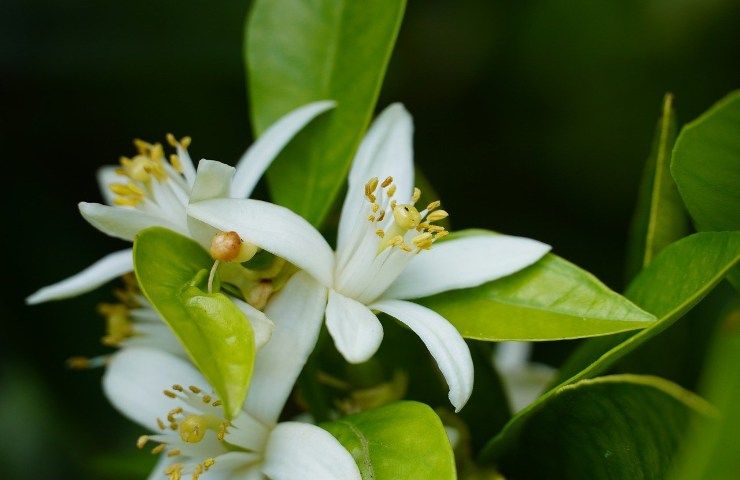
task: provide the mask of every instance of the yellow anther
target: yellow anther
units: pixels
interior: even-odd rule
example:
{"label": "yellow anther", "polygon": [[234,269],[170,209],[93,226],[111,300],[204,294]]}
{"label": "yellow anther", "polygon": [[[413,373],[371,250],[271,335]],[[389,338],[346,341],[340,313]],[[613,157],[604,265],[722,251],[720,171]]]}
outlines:
{"label": "yellow anther", "polygon": [[373,203],[371,206],[371,209],[373,213],[377,213],[380,207],[379,206],[377,203]]}
{"label": "yellow anther", "polygon": [[158,426],[161,430],[165,430],[166,429],[166,425],[165,424],[160,418],[156,418],[156,421]]}
{"label": "yellow anther", "polygon": [[174,392],[167,390],[165,390],[163,391],[164,395],[165,395],[170,398],[176,398],[176,394]]}
{"label": "yellow anther", "polygon": [[137,439],[136,444],[137,448],[142,449],[143,449],[146,444],[149,440],[149,436],[145,435],[142,435]]}
{"label": "yellow anther", "polygon": [[392,200],[390,204],[391,208],[391,209],[395,209],[396,205],[397,207],[397,202],[394,200]]}
{"label": "yellow anther", "polygon": [[173,386],[172,384],[172,389],[179,392],[183,392],[184,390],[182,386],[178,384],[174,384]]}
{"label": "yellow anther", "polygon": [[394,184],[388,188],[387,193],[388,197],[393,197],[397,189],[397,186]]}
{"label": "yellow anther", "polygon": [[169,428],[173,431],[174,431],[178,430],[178,426],[177,422],[172,422],[171,424],[170,422]]}
{"label": "yellow anther", "polygon": [[413,250],[411,246],[405,243],[403,243],[399,245],[399,247],[400,249],[406,252],[410,252]]}
{"label": "yellow anther", "polygon": [[376,220],[374,216],[375,215],[370,214],[367,218],[369,222],[374,222]]}
{"label": "yellow anther", "polygon": [[183,410],[180,406],[169,411],[166,418],[171,423],[177,422],[176,421],[175,416],[181,413],[182,413]]}
{"label": "yellow anther", "polygon": [[118,195],[129,195],[131,192],[127,185],[126,184],[116,183],[113,183],[109,184],[109,189],[114,193]]}
{"label": "yellow anther", "polygon": [[154,454],[159,454],[165,450],[166,446],[165,444],[160,444],[153,448],[152,447],[151,453]]}
{"label": "yellow anther", "polygon": [[191,443],[198,443],[203,439],[208,428],[208,422],[204,417],[197,415],[190,415],[181,422],[179,430],[181,439],[186,442]]}
{"label": "yellow anther", "polygon": [[75,356],[67,359],[66,362],[67,367],[74,370],[83,370],[91,368],[91,363],[89,358],[81,356]]}
{"label": "yellow anther", "polygon": [[139,152],[140,154],[144,154],[148,152],[152,145],[149,143],[141,139],[135,138],[134,140],[133,138],[133,143],[136,148]]}
{"label": "yellow anther", "polygon": [[415,204],[419,199],[421,195],[421,191],[419,188],[415,187],[414,188],[412,196],[412,204]]}
{"label": "yellow anther", "polygon": [[166,135],[166,139],[169,145],[173,147],[176,147],[178,144],[176,137],[171,133],[167,133]]}
{"label": "yellow anther", "polygon": [[403,204],[398,204],[393,209],[393,213],[396,224],[401,228],[406,230],[413,229],[421,223],[421,216],[417,209],[413,205]]}
{"label": "yellow anther", "polygon": [[385,211],[381,211],[380,215],[377,217],[377,221],[380,222],[384,219],[385,215]]}
{"label": "yellow anther", "polygon": [[133,334],[133,325],[129,317],[129,310],[124,304],[100,304],[97,311],[106,317],[106,334],[102,339],[102,343],[107,346],[117,346],[122,341]]}
{"label": "yellow anther", "polygon": [[419,235],[418,235],[412,239],[412,243],[413,243],[418,246],[421,244],[425,243],[433,238],[432,234],[427,232],[426,232]]}
{"label": "yellow anther", "polygon": [[204,467],[200,464],[197,464],[194,469],[192,475],[191,480],[198,480],[203,472]]}
{"label": "yellow anther", "polygon": [[213,458],[206,458],[202,463],[202,464],[206,471],[207,470],[212,467],[215,463],[215,459]]}
{"label": "yellow anther", "polygon": [[182,147],[186,149],[189,148],[190,144],[191,144],[192,140],[190,136],[185,136],[180,139],[180,143]]}
{"label": "yellow anther", "polygon": [[173,457],[181,455],[181,451],[178,449],[171,449],[167,454],[168,457]]}
{"label": "yellow anther", "polygon": [[441,220],[449,216],[449,214],[444,210],[437,210],[428,214],[426,218],[429,222],[433,222]]}
{"label": "yellow anther", "polygon": [[128,197],[117,197],[113,199],[113,204],[117,206],[133,206],[131,207],[138,205],[141,201],[141,199],[134,198]]}
{"label": "yellow anther", "polygon": [[217,400],[210,404],[214,407],[218,407],[222,405],[222,401],[221,400]]}
{"label": "yellow anther", "polygon": [[191,385],[191,386],[188,387],[191,392],[195,394],[197,394],[201,393],[202,390],[199,387]]}
{"label": "yellow anther", "polygon": [[401,235],[397,235],[390,240],[388,244],[391,246],[397,246],[402,244],[403,242],[403,238]]}
{"label": "yellow anther", "polygon": [[378,184],[378,178],[374,176],[371,180],[366,183],[365,188],[365,195],[369,197],[374,193],[377,188]]}
{"label": "yellow anther", "polygon": [[165,475],[167,475],[169,480],[182,480],[182,464],[176,463],[171,465],[164,470]]}
{"label": "yellow anther", "polygon": [[439,225],[429,225],[426,230],[433,233],[436,232],[440,232],[445,231],[445,228]]}
{"label": "yellow anther", "polygon": [[433,239],[437,240],[445,236],[449,235],[449,232],[445,230],[443,230],[435,233],[435,238]]}
{"label": "yellow anther", "polygon": [[202,401],[206,404],[211,402],[212,398],[210,395],[205,395],[202,397]]}
{"label": "yellow anther", "polygon": [[393,177],[391,176],[387,176],[381,184],[381,187],[384,188],[391,184],[393,181]]}
{"label": "yellow anther", "polygon": [[383,229],[377,229],[376,232],[375,232],[378,237],[383,238],[385,235],[385,233]]}
{"label": "yellow anther", "polygon": [[224,440],[227,431],[228,425],[228,423],[224,422],[222,422],[219,426],[219,430],[217,433],[217,438],[222,441]]}
{"label": "yellow anther", "polygon": [[437,201],[432,202],[427,205],[426,210],[429,212],[431,212],[436,209],[440,207],[441,203],[438,199]]}
{"label": "yellow anther", "polygon": [[155,143],[152,147],[149,155],[152,160],[156,162],[164,158],[164,151],[162,145],[159,143]]}
{"label": "yellow anther", "polygon": [[234,262],[241,263],[250,260],[258,252],[258,247],[252,243],[243,241],[237,232],[230,231],[228,232],[220,232],[213,237],[210,248],[210,253],[213,259],[225,262]]}
{"label": "yellow anther", "polygon": [[181,161],[178,155],[174,154],[171,154],[169,158],[170,163],[175,170],[179,173],[183,173],[184,169]]}

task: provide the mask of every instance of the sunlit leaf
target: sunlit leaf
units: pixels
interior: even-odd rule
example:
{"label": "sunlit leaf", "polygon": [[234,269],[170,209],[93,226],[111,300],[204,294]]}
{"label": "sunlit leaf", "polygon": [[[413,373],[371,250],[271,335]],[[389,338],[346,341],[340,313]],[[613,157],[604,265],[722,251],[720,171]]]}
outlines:
{"label": "sunlit leaf", "polygon": [[354,457],[364,480],[404,480],[432,478],[442,480],[456,478],[455,463],[451,447],[445,430],[439,418],[428,406],[417,402],[403,401],[320,425],[336,437]]}
{"label": "sunlit leaf", "polygon": [[316,100],[336,100],[336,109],[313,122],[286,147],[269,172],[268,179],[275,201],[292,209],[316,225],[321,223],[344,183],[350,163],[370,120],[405,8],[404,0],[381,0],[369,2],[358,2],[350,0],[328,0],[277,2],[269,0],[258,0],[253,3],[247,27],[245,49],[253,130],[258,135],[281,116],[298,107]]}
{"label": "sunlit leaf", "polygon": [[153,227],[143,231],[136,237],[134,245],[134,263],[136,275],[143,293],[174,332],[193,361],[222,400],[227,414],[232,417],[239,411],[245,398],[253,368],[255,352],[253,332],[248,320],[237,306],[225,294],[204,292],[204,283],[213,261],[201,246],[186,237],[160,227]]}
{"label": "sunlit leaf", "polygon": [[[643,328],[652,324],[654,317],[607,287],[592,275],[569,262],[553,254],[549,254],[537,263],[515,274],[474,288],[449,291],[419,301],[446,317],[466,338],[485,340],[550,340],[596,336]],[[470,230],[456,233],[450,236],[495,234],[481,230]]]}

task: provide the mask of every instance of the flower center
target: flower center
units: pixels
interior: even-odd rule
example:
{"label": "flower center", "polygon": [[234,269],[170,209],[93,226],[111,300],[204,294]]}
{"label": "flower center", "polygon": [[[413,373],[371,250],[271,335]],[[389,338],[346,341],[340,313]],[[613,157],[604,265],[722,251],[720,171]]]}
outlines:
{"label": "flower center", "polygon": [[[416,251],[416,253],[429,249],[435,241],[449,234],[444,227],[432,224],[448,217],[448,212],[437,209],[442,205],[440,201],[431,202],[420,212],[415,206],[422,193],[419,188],[414,188],[410,204],[399,204],[393,198],[396,191],[396,186],[393,182],[393,178],[389,176],[381,183],[376,176],[365,184],[365,197],[370,204],[371,212],[367,219],[376,227],[375,233],[381,239],[378,245],[378,253],[390,247],[397,247],[401,250],[408,252]],[[407,239],[407,231],[416,230],[419,234]]]}
{"label": "flower center", "polygon": [[[150,183],[153,178],[161,182],[173,178],[181,179],[180,175],[183,171],[182,164],[179,157],[175,154],[170,155],[168,164],[164,159],[165,155],[162,143],[150,143],[136,138],[133,143],[138,153],[131,158],[123,156],[120,159],[120,166],[115,173],[129,178],[128,183],[111,183],[108,187],[115,195],[113,203],[119,206],[136,206],[151,196]],[[167,139],[169,144],[174,147],[187,148],[191,142],[190,137],[185,137],[178,141],[172,134],[168,134]]]}

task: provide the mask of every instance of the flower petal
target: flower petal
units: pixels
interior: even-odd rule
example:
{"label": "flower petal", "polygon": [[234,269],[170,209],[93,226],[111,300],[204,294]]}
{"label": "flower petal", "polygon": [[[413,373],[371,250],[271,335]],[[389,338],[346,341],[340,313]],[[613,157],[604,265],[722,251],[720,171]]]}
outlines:
{"label": "flower petal", "polygon": [[360,363],[368,360],[377,350],[383,338],[383,329],[378,319],[367,306],[351,298],[345,296],[333,290],[330,290],[326,312],[326,324],[338,350],[349,363]]}
{"label": "flower petal", "polygon": [[476,235],[437,243],[428,251],[422,252],[414,257],[405,269],[382,296],[384,298],[410,299],[423,297],[449,290],[473,287],[514,273],[536,262],[550,250],[549,246],[538,241],[525,238],[505,235]]}
{"label": "flower petal", "polygon": [[307,124],[322,112],[334,107],[336,103],[332,101],[317,101],[295,109],[279,119],[264,132],[243,155],[237,164],[234,179],[231,188],[231,198],[248,198],[260,178],[287,143]]}
{"label": "flower petal", "polygon": [[273,480],[293,480],[297,479],[316,480],[360,480],[361,476],[358,468],[349,452],[328,432],[314,425],[295,422],[285,422],[277,425],[271,434],[267,444],[263,469],[263,473]]}
{"label": "flower petal", "polygon": [[202,376],[190,363],[183,359],[160,350],[141,347],[123,348],[112,356],[102,380],[103,390],[113,406],[128,418],[153,431],[158,431],[156,417],[161,417],[174,407],[178,406],[177,401],[165,396],[162,392],[173,384],[195,385],[203,388],[209,385]]}
{"label": "flower petal", "polygon": [[275,326],[273,322],[262,312],[243,301],[236,298],[230,298],[235,304],[245,315],[249,321],[254,334],[255,348],[258,350],[262,348],[270,339]]}
{"label": "flower petal", "polygon": [[109,186],[114,183],[128,183],[128,178],[115,172],[120,168],[112,165],[107,165],[98,169],[96,176],[101,193],[106,204],[112,205],[115,195],[111,190]]}
{"label": "flower petal", "polygon": [[[204,159],[200,161],[190,196],[189,202],[191,203],[218,198],[228,198],[232,179],[236,170],[232,167],[223,163]],[[216,229],[201,221],[187,215],[187,222],[191,237],[202,245],[208,247],[214,235],[218,233]]]}
{"label": "flower petal", "polygon": [[305,272],[299,272],[293,276],[283,288],[270,301],[265,310],[266,315],[276,324],[271,339],[257,354],[250,387],[245,406],[245,410],[263,423],[271,425],[276,422],[299,374],[316,343],[322,322],[326,303],[326,288],[319,284]]}
{"label": "flower petal", "polygon": [[413,120],[402,104],[397,103],[389,106],[376,118],[362,142],[354,159],[349,176],[349,187],[342,209],[338,234],[338,252],[350,242],[357,221],[366,223],[366,215],[361,215],[360,211],[365,200],[364,185],[373,177],[378,177],[381,182],[388,176],[392,176],[397,188],[395,198],[401,203],[407,202],[411,196],[414,178],[412,137],[413,133]]}
{"label": "flower petal", "polygon": [[133,208],[126,208],[95,203],[79,202],[79,208],[82,216],[93,226],[105,234],[126,240],[131,241],[139,231],[152,226],[162,226],[183,233],[181,228],[169,221],[161,217],[149,214]]}
{"label": "flower petal", "polygon": [[222,231],[236,231],[241,238],[291,262],[312,275],[325,286],[330,286],[333,278],[334,258],[333,251],[319,232],[304,219],[286,208],[258,200],[240,199],[215,199],[191,204],[188,210],[190,215]]}
{"label": "flower petal", "polygon": [[471,395],[473,387],[473,364],[468,347],[458,331],[445,319],[435,312],[425,307],[409,302],[398,300],[383,300],[372,304],[370,308],[379,310],[395,318],[407,326],[416,333],[425,344],[438,365],[449,386],[449,398],[457,412],[463,407]]}
{"label": "flower petal", "polygon": [[108,282],[133,270],[132,248],[115,252],[107,255],[84,270],[64,280],[42,288],[25,299],[29,305],[76,296],[91,291]]}

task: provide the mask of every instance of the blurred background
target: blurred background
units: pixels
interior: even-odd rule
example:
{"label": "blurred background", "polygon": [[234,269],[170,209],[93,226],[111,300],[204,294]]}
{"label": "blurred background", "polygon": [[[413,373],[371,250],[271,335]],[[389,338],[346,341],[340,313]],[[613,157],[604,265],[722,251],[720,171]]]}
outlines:
{"label": "blurred background", "polygon": [[[100,201],[94,170],[132,152],[132,137],[162,141],[166,132],[193,136],[192,155],[233,163],[251,141],[242,57],[243,27],[248,1],[141,1],[116,2],[4,0],[0,16],[0,79],[2,99],[0,138],[6,172],[1,202],[9,216],[2,238],[3,274],[0,349],[0,462],[3,479],[90,478],[138,478],[153,460],[133,447],[139,430],[113,412],[100,391],[100,370],[76,372],[64,368],[68,356],[102,354],[103,321],[95,312],[96,303],[112,299],[108,287],[76,299],[31,307],[24,306],[23,298],[39,287],[69,276],[122,244],[95,231],[77,214],[77,201]],[[622,289],[626,236],[641,173],[665,91],[674,92],[680,124],[691,120],[740,83],[740,3],[732,0],[461,0],[410,1],[378,107],[402,100],[415,117],[416,161],[441,195],[456,229],[475,226],[536,238],[553,245],[556,253],[593,272],[613,289]],[[571,344],[544,346],[544,354],[570,348]]]}

